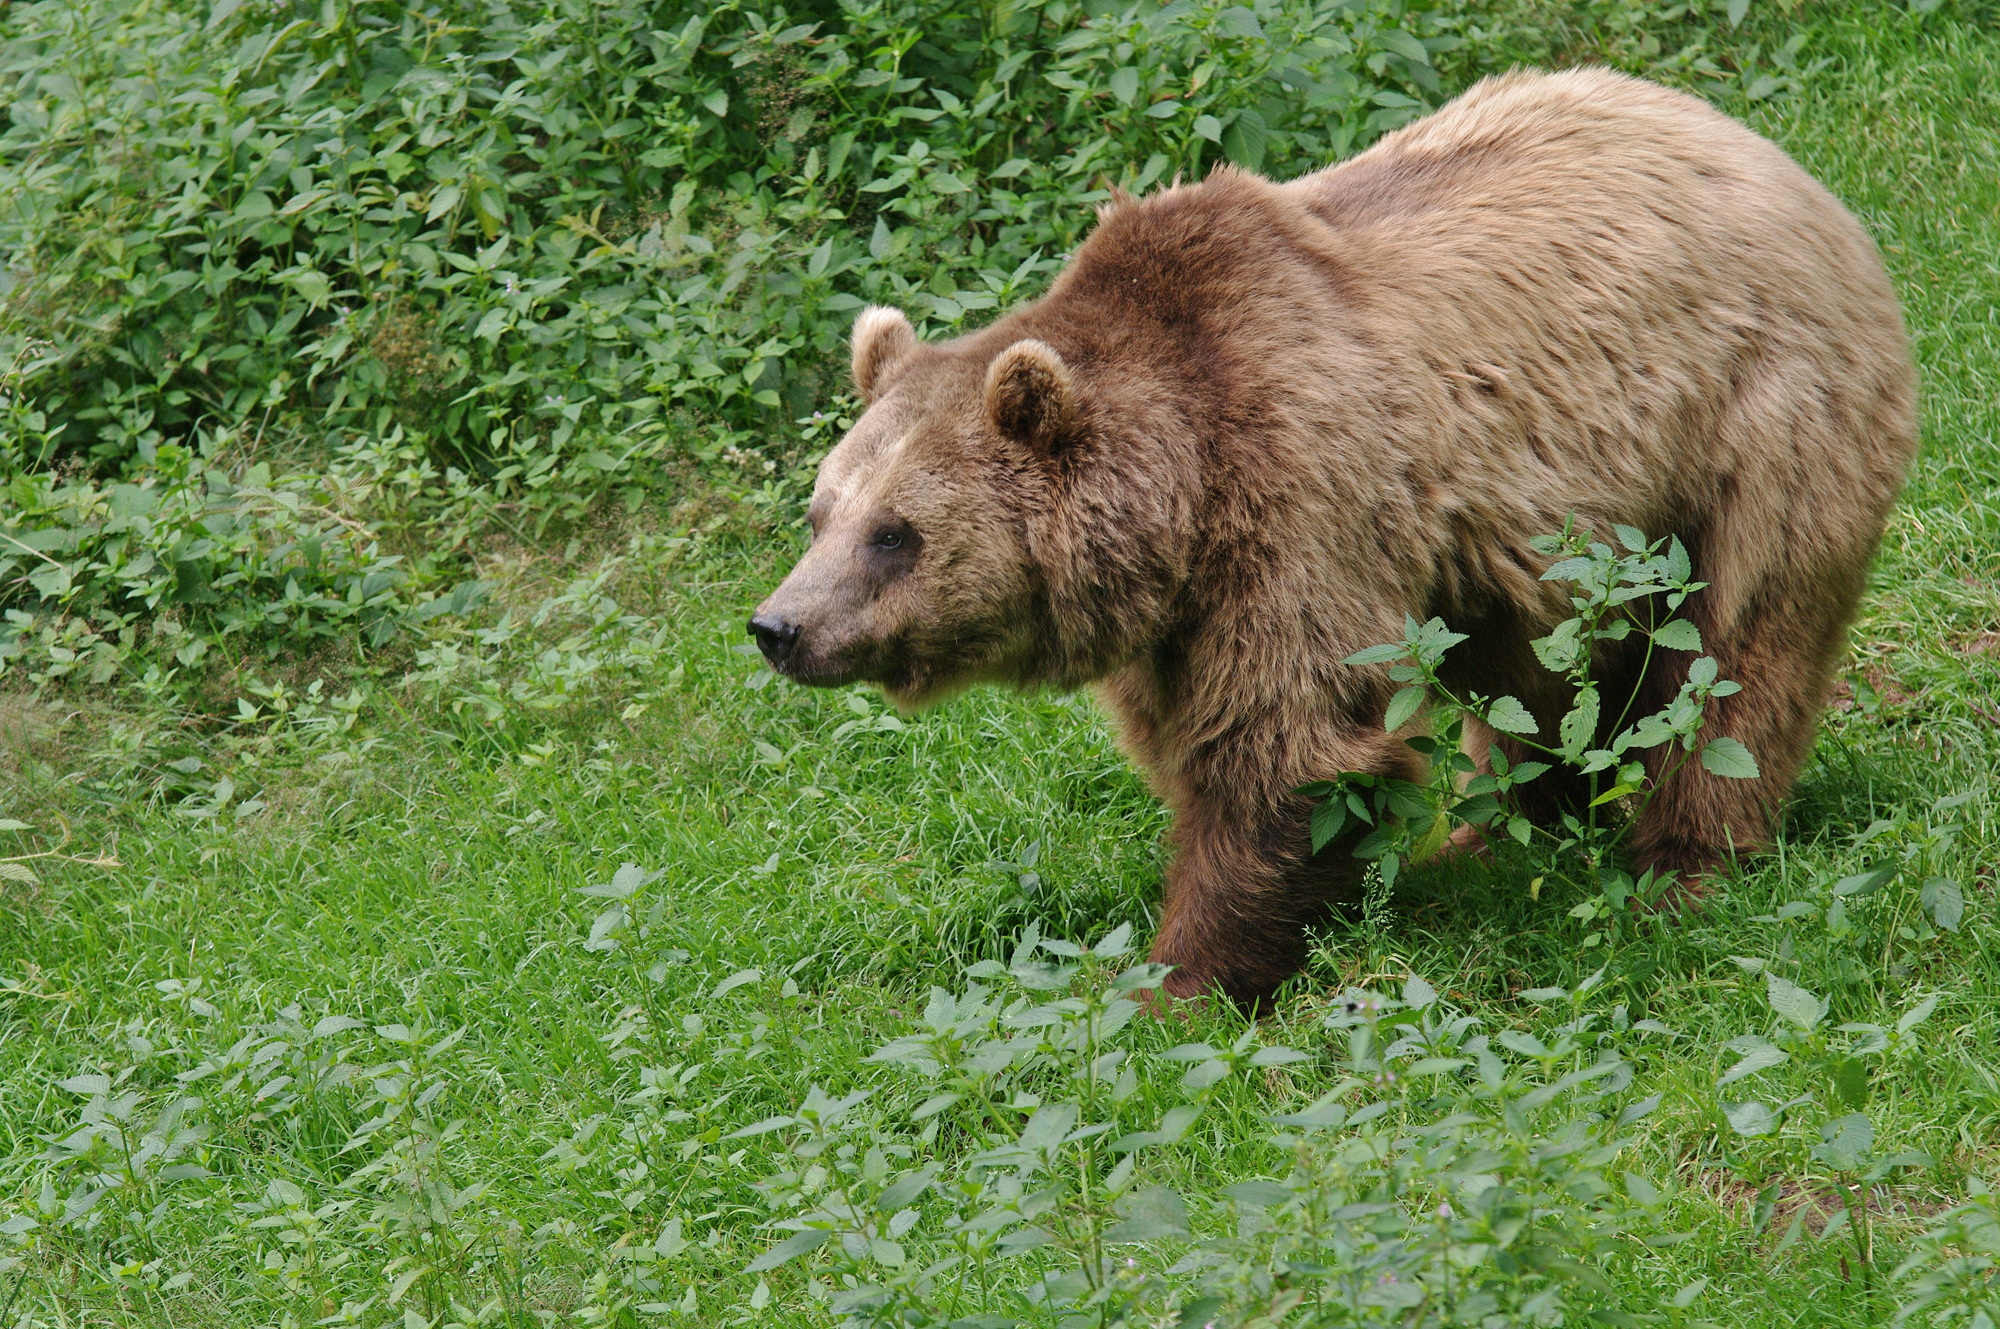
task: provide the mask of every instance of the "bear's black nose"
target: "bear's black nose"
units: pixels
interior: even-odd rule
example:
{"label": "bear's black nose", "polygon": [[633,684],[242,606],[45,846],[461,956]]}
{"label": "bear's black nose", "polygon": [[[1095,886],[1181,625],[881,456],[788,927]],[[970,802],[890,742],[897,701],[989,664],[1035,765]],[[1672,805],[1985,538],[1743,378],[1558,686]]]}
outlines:
{"label": "bear's black nose", "polygon": [[799,627],[773,615],[761,613],[749,620],[748,629],[755,637],[761,652],[774,669],[781,668],[791,652],[799,636]]}

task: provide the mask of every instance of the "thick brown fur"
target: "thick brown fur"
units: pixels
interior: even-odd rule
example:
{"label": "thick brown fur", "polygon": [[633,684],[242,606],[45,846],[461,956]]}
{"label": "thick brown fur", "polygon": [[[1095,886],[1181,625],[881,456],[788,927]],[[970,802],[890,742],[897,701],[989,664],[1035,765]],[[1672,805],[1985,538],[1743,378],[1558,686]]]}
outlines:
{"label": "thick brown fur", "polygon": [[[1741,739],[1763,766],[1760,780],[1721,780],[1688,763],[1647,809],[1630,842],[1639,863],[1692,870],[1768,842],[1771,813],[1801,764],[1887,513],[1916,448],[1913,371],[1897,304],[1870,239],[1838,203],[1773,145],[1693,99],[1606,71],[1496,78],[1348,162],[1281,185],[1226,167],[1204,182],[1113,205],[1044,298],[967,337],[924,346],[893,311],[869,311],[857,324],[855,363],[871,408],[823,465],[812,505],[815,544],[760,612],[797,634],[783,670],[805,682],[879,681],[901,705],[918,706],[975,681],[1067,688],[1091,683],[1177,821],[1156,959],[1176,965],[1169,991],[1262,998],[1302,962],[1304,929],[1355,885],[1357,864],[1339,844],[1311,856],[1298,785],[1342,771],[1405,771],[1413,756],[1380,722],[1391,687],[1381,670],[1342,666],[1342,658],[1435,614],[1473,640],[1453,654],[1468,686],[1523,697],[1548,731],[1569,700],[1526,645],[1567,612],[1526,541],[1566,520],[1681,536],[1709,587],[1688,603],[1708,651],[1744,690],[1714,706],[1706,733]],[[1679,684],[1688,658],[1656,660],[1646,680],[1618,657],[1601,667],[1645,709]]]}

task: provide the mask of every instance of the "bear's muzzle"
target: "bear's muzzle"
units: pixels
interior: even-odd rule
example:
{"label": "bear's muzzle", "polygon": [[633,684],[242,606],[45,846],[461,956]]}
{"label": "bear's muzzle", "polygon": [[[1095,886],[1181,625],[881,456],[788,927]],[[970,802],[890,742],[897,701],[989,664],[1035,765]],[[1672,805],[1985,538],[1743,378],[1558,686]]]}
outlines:
{"label": "bear's muzzle", "polygon": [[759,612],[748,621],[748,630],[755,638],[761,652],[774,671],[782,671],[798,640],[800,632],[798,625],[769,612]]}

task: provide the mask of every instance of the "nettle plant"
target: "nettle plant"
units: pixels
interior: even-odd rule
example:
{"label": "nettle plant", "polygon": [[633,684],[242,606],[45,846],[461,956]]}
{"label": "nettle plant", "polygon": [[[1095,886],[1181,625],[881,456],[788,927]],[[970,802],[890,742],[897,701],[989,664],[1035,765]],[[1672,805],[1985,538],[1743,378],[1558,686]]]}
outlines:
{"label": "nettle plant", "polygon": [[799,7],[611,0],[451,0],[417,8],[371,0],[132,4],[81,1],[0,8],[0,257],[0,303],[22,332],[0,332],[0,362],[36,372],[0,404],[24,436],[0,436],[0,474],[46,463],[52,448],[114,468],[214,421],[381,437],[398,425],[428,456],[476,468],[492,486],[517,496],[578,465],[573,488],[630,483],[667,434],[694,449],[761,445],[836,379],[848,317],[866,300],[894,300],[939,331],[1040,287],[1116,183],[1139,190],[1228,161],[1286,176],[1323,164],[1422,113],[1501,55],[1450,6],[1389,0],[966,3],[918,0]]}
{"label": "nettle plant", "polygon": [[1926,814],[1900,805],[1887,817],[1876,819],[1854,838],[1853,848],[1877,860],[1866,870],[1834,879],[1829,874],[1810,886],[1806,898],[1793,899],[1751,921],[1785,925],[1778,942],[1780,959],[1791,959],[1795,929],[1818,926],[1828,940],[1841,944],[1835,956],[1835,975],[1844,983],[1862,983],[1879,976],[1894,981],[1905,980],[1922,961],[1924,951],[1946,934],[1959,932],[1966,913],[1966,892],[1952,872],[1953,850],[1964,828],[1955,812],[1977,796],[1972,792],[1935,799]]}
{"label": "nettle plant", "polygon": [[[1042,936],[1032,925],[1008,962],[972,965],[964,992],[933,991],[917,1027],[869,1058],[902,1071],[911,1108],[882,1110],[895,1085],[834,1095],[815,1085],[797,1110],[738,1130],[736,1136],[782,1135],[788,1165],[759,1183],[781,1238],[746,1266],[746,1277],[802,1264],[807,1293],[847,1326],[1159,1325],[1423,1326],[1470,1323],[1549,1324],[1650,1295],[1610,1280],[1636,1251],[1674,1240],[1661,1222],[1674,1188],[1609,1170],[1660,1096],[1640,1097],[1618,1033],[1581,1016],[1543,1040],[1513,1030],[1491,1038],[1414,976],[1396,996],[1349,991],[1324,1024],[1340,1045],[1331,1089],[1297,1111],[1270,1111],[1256,1089],[1321,1058],[1243,1032],[1225,1045],[1193,1043],[1148,1053],[1138,992],[1160,982],[1160,965],[1120,967],[1130,936],[1123,926],[1088,948]],[[1278,1174],[1184,1195],[1160,1177],[1193,1171],[1186,1154],[1209,1147],[1201,1121],[1251,1114],[1248,1137]],[[1702,1290],[1693,1285],[1661,1300],[1681,1313]]]}
{"label": "nettle plant", "polygon": [[[659,1008],[668,974],[690,958],[655,941],[667,897],[647,898],[660,875],[629,865],[585,894],[602,902],[584,945],[624,968],[641,996],[606,1037],[613,1059],[634,1056],[638,1085],[609,1125],[585,1121],[567,1152],[582,1167],[610,1133],[695,1167],[648,1184],[642,1158],[612,1150],[595,1163],[664,1205],[606,1263],[601,1304],[683,1316],[719,1303],[850,1326],[1354,1326],[1575,1323],[1584,1318],[1698,1326],[1708,1278],[1668,1278],[1649,1252],[1688,1239],[1669,1222],[1679,1192],[1621,1161],[1667,1095],[1646,1077],[1651,1041],[1680,1036],[1656,1019],[1633,1019],[1603,967],[1574,985],[1522,991],[1535,1011],[1522,1026],[1488,1030],[1413,974],[1397,994],[1351,990],[1329,1004],[1317,1038],[1283,1047],[1246,1028],[1174,1046],[1172,1025],[1143,1016],[1163,968],[1131,963],[1128,927],[1085,947],[1029,928],[1006,959],[974,963],[956,989],[934,988],[905,1031],[868,1056],[832,1067],[787,1109],[738,1126],[704,1066],[753,1065],[791,1036],[786,1026],[813,1000],[794,979],[748,970],[721,979],[697,1009],[711,1012],[725,994],[756,1009],[750,1026],[704,1061],[690,1050],[707,1017]],[[1872,1208],[1898,1172],[1929,1160],[1880,1144],[1867,1107],[1903,1070],[1940,998],[1923,996],[1881,1023],[1832,1021],[1830,1000],[1777,972],[1789,961],[1736,960],[1763,980],[1771,1019],[1719,1049],[1715,1074],[1683,1105],[1710,1117],[1726,1164],[1762,1189],[1752,1221],[1766,1231],[1785,1188],[1820,1189],[1840,1206],[1816,1245],[1842,1256],[1871,1301],[1895,1285],[1906,1315],[1968,1319],[1990,1300],[1991,1200],[1980,1191],[1915,1242],[1904,1265],[1885,1280]],[[1888,884],[1898,868],[1921,877],[1952,828],[1935,817],[1870,835],[1903,845],[1906,860],[1833,885],[1834,900],[1869,899],[1904,917]],[[761,1249],[731,1258],[719,1213],[729,1173],[752,1152]],[[1746,1092],[1765,1072],[1790,1078],[1782,1094]],[[1779,1253],[1801,1239],[1803,1217],[1775,1245]]]}
{"label": "nettle plant", "polygon": [[[718,1288],[716,1206],[701,1168],[671,1181],[679,1196],[608,1264],[601,1302],[658,1315],[732,1301],[765,1316],[789,1309],[858,1329],[937,1326],[1444,1325],[1503,1315],[1510,1324],[1555,1324],[1584,1310],[1655,1298],[1640,1279],[1621,1286],[1605,1276],[1663,1236],[1662,1213],[1674,1190],[1609,1170],[1660,1096],[1642,1096],[1624,1045],[1659,1027],[1581,1011],[1602,973],[1578,988],[1568,1022],[1541,1038],[1511,1029],[1490,1037],[1415,976],[1395,996],[1349,991],[1324,1021],[1335,1055],[1265,1042],[1257,1027],[1169,1046],[1169,1027],[1144,1013],[1167,968],[1131,962],[1132,929],[1122,925],[1087,947],[1027,928],[1006,959],[973,963],[957,991],[934,987],[905,1032],[802,1095],[791,1109],[734,1128],[686,1047],[708,1017],[659,1009],[662,983],[688,956],[653,941],[666,896],[646,897],[661,875],[629,864],[585,895],[603,901],[584,942],[641,994],[606,1038],[614,1058],[638,1058],[640,1089],[621,1099],[622,1125],[588,1122],[550,1154],[583,1168],[610,1132],[725,1174],[752,1151],[770,1168],[756,1181],[766,1245]],[[801,989],[789,975],[734,1055],[753,1061],[783,1038]],[[1217,1147],[1232,1140],[1275,1175],[1227,1187],[1187,1183],[1218,1168]],[[750,969],[720,980],[699,1007],[711,1012],[723,994],[766,994],[775,979]],[[1330,1071],[1331,1088],[1310,1104],[1290,1084]],[[637,1161],[625,1160],[620,1186],[640,1185]]]}
{"label": "nettle plant", "polygon": [[404,624],[428,571],[382,549],[375,530],[350,514],[351,495],[324,473],[275,473],[268,462],[230,469],[220,455],[249,442],[228,430],[201,434],[194,451],[162,443],[126,483],[100,483],[85,476],[60,479],[52,473],[18,474],[0,484],[0,673],[19,671],[38,687],[71,677],[99,685],[117,680],[136,683],[149,693],[164,692],[183,671],[205,672],[210,654],[253,670],[286,653],[321,648],[337,636],[380,647]]}
{"label": "nettle plant", "polygon": [[[1847,1233],[1866,1294],[1875,1292],[1875,1234],[1870,1220],[1877,1190],[1900,1170],[1933,1165],[1930,1156],[1912,1151],[1878,1152],[1875,1126],[1865,1110],[1876,1086],[1919,1042],[1915,1031],[1936,1011],[1941,998],[1934,992],[1901,1014],[1892,1028],[1865,1021],[1827,1026],[1830,1002],[1801,985],[1779,976],[1763,960],[1732,956],[1746,970],[1763,973],[1772,1017],[1767,1033],[1745,1033],[1724,1045],[1740,1059],[1715,1078],[1715,1112],[1735,1135],[1747,1141],[1779,1137],[1790,1114],[1808,1111],[1816,1121],[1816,1135],[1789,1140],[1771,1179],[1759,1194],[1752,1225],[1760,1233],[1771,1223],[1787,1171],[1829,1187],[1841,1206],[1819,1235],[1829,1242]],[[1774,1105],[1759,1098],[1725,1102],[1723,1088],[1788,1063],[1795,1062],[1805,1071],[1809,1090]],[[1788,1249],[1802,1235],[1807,1211],[1801,1208],[1775,1250]],[[1843,1273],[1851,1273],[1843,1255]]]}
{"label": "nettle plant", "polygon": [[[76,1270],[78,1291],[88,1299],[170,1315],[170,1298],[220,1279],[239,1304],[276,1304],[271,1322],[327,1317],[349,1324],[383,1301],[401,1324],[481,1324],[528,1314],[520,1304],[522,1232],[487,1196],[490,1180],[462,1175],[466,1119],[453,1113],[466,1090],[465,1028],[447,1033],[329,1013],[313,1021],[296,1002],[266,1016],[254,1010],[254,994],[219,990],[193,977],[156,982],[167,1015],[144,1031],[136,1024],[82,1051],[103,1070],[70,1075],[50,1085],[60,1127],[3,1161],[14,1198],[0,1208],[0,1262]],[[228,1258],[219,1266],[187,1243],[198,1214],[218,1214],[231,1232]],[[483,1308],[451,1314],[462,1301]]]}
{"label": "nettle plant", "polygon": [[[1889,1023],[1832,1020],[1833,1007],[1879,986],[1901,984],[1923,963],[1924,949],[1960,927],[1967,906],[1958,881],[1943,874],[1961,828],[1953,815],[1972,795],[1938,798],[1926,816],[1902,807],[1857,835],[1853,849],[1881,857],[1861,872],[1812,879],[1773,912],[1750,920],[1778,928],[1769,957],[1729,956],[1742,971],[1763,977],[1771,1017],[1766,1028],[1742,1033],[1722,1046],[1737,1059],[1715,1075],[1709,1108],[1725,1157],[1747,1181],[1762,1186],[1751,1220],[1759,1233],[1771,1226],[1786,1180],[1828,1194],[1839,1206],[1818,1236],[1823,1243],[1846,1238],[1853,1258],[1840,1257],[1844,1274],[1858,1277],[1866,1297],[1878,1292],[1876,1212],[1879,1191],[1908,1169],[1934,1167],[1927,1154],[1881,1147],[1870,1104],[1897,1081],[1922,1043],[1921,1028],[1940,1007],[1940,993],[1917,997]],[[1959,1277],[1980,1270],[1944,1254],[1936,1229],[1894,1278],[1925,1268],[1920,1304],[1940,1323],[1980,1308],[1980,1280]],[[1817,965],[1834,983],[1824,995],[1791,978],[1811,942],[1823,944]],[[1970,1250],[1989,1235],[1978,1219],[1991,1209],[1990,1196],[1954,1213]],[[1795,1092],[1745,1094],[1768,1074],[1789,1066]],[[1800,1209],[1776,1244],[1774,1254],[1790,1248],[1805,1232],[1806,1209]]]}
{"label": "nettle plant", "polygon": [[[1678,537],[1652,541],[1631,526],[1614,526],[1617,546],[1596,539],[1571,518],[1561,533],[1531,539],[1534,550],[1555,560],[1541,580],[1566,584],[1573,613],[1531,644],[1539,662],[1573,689],[1572,705],[1550,737],[1519,698],[1455,692],[1439,675],[1447,651],[1468,639],[1435,617],[1422,625],[1407,617],[1402,641],[1371,646],[1346,658],[1350,666],[1390,663],[1389,677],[1402,686],[1388,704],[1383,727],[1392,734],[1426,713],[1426,731],[1405,740],[1428,764],[1423,782],[1355,772],[1307,785],[1300,792],[1319,801],[1311,817],[1312,850],[1318,853],[1357,822],[1371,827],[1352,852],[1377,865],[1383,887],[1392,887],[1403,866],[1437,857],[1460,827],[1501,832],[1536,854],[1544,868],[1531,887],[1538,894],[1545,878],[1576,875],[1592,896],[1571,912],[1590,926],[1586,947],[1614,940],[1628,901],[1655,899],[1670,883],[1669,875],[1632,877],[1612,859],[1619,842],[1665,782],[1690,759],[1717,776],[1754,779],[1759,773],[1753,754],[1734,738],[1701,739],[1708,702],[1741,691],[1708,655],[1695,658],[1677,695],[1657,712],[1633,718],[1627,709],[1606,722],[1605,699],[1595,675],[1601,646],[1643,639],[1642,677],[1656,650],[1701,651],[1697,625],[1673,614],[1707,584],[1694,580],[1690,560]],[[1555,826],[1537,825],[1519,811],[1512,794],[1561,764],[1587,781],[1587,806],[1561,813]],[[1496,744],[1488,749],[1489,772],[1462,750],[1466,717],[1476,718],[1548,759],[1511,762]],[[1673,755],[1650,775],[1641,754],[1664,747]]]}
{"label": "nettle plant", "polygon": [[1670,1312],[1643,1318],[1696,1325],[1685,1313],[1704,1288],[1698,1281],[1659,1298],[1646,1291],[1633,1255],[1686,1239],[1665,1226],[1665,1210],[1677,1192],[1630,1170],[1614,1180],[1609,1169],[1631,1143],[1630,1128],[1659,1108],[1660,1095],[1641,1096],[1623,1046],[1646,1030],[1616,1009],[1609,1020],[1581,1008],[1604,978],[1601,969],[1574,992],[1542,989],[1544,999],[1569,1003],[1572,1018],[1541,1037],[1518,1029],[1485,1035],[1476,1019],[1450,1008],[1431,985],[1412,975],[1399,998],[1349,990],[1324,1023],[1348,1044],[1338,1083],[1303,1112],[1274,1115],[1269,1143],[1291,1162],[1283,1179],[1240,1182],[1224,1191],[1234,1235],[1209,1239],[1180,1265],[1205,1269],[1180,1323],[1323,1326],[1543,1325],[1595,1316],[1624,1323],[1620,1304]]}

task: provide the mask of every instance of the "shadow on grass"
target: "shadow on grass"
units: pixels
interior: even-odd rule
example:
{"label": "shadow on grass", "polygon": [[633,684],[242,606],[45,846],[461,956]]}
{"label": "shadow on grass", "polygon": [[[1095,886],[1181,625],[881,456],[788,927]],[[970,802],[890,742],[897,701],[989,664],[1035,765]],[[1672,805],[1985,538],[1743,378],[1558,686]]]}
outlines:
{"label": "shadow on grass", "polygon": [[1835,838],[1846,838],[1901,806],[1926,805],[1949,790],[1940,787],[1941,768],[1935,759],[1911,746],[1884,744],[1863,747],[1835,732],[1826,732],[1817,743],[1788,800],[1780,831],[1788,845],[1820,847]]}

